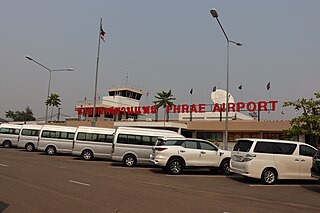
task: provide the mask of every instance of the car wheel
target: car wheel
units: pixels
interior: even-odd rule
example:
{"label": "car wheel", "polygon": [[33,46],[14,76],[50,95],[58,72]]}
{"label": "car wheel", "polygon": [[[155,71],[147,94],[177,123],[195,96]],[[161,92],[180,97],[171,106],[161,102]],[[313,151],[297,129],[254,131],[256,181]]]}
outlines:
{"label": "car wheel", "polygon": [[56,150],[54,146],[50,146],[46,148],[46,153],[49,155],[54,155],[56,152]]}
{"label": "car wheel", "polygon": [[221,174],[225,175],[229,175],[231,174],[230,167],[230,160],[228,159],[224,160],[223,160],[219,168]]}
{"label": "car wheel", "polygon": [[265,169],[262,173],[261,179],[263,183],[269,185],[274,184],[277,179],[277,174],[275,170],[270,168],[266,168],[268,169]]}
{"label": "car wheel", "polygon": [[182,172],[184,168],[184,164],[182,160],[178,158],[174,158],[172,159],[168,162],[166,167],[168,172],[171,174],[177,175],[182,173]]}
{"label": "car wheel", "polygon": [[129,154],[127,155],[123,158],[123,162],[125,166],[130,167],[131,167],[135,166],[136,162],[136,157],[133,155]]}
{"label": "car wheel", "polygon": [[28,143],[25,148],[26,150],[30,152],[34,151],[35,148],[33,144],[32,143]]}
{"label": "car wheel", "polygon": [[91,150],[84,150],[82,153],[82,158],[85,160],[92,160],[93,158],[93,154]]}
{"label": "car wheel", "polygon": [[11,141],[6,140],[6,141],[3,142],[3,147],[6,148],[10,148],[12,146]]}

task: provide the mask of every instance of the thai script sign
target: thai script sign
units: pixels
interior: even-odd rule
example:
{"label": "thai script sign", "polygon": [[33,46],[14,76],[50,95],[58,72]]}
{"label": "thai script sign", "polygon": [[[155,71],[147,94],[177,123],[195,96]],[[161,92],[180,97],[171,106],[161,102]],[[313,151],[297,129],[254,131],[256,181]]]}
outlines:
{"label": "thai script sign", "polygon": [[[228,103],[228,108],[225,103],[220,104],[216,103],[212,104],[209,104],[211,106],[211,110],[207,110],[206,107],[208,104],[182,104],[171,106],[173,107],[166,106],[166,113],[204,113],[209,111],[216,112],[225,112],[227,108],[229,112],[234,112],[247,111],[251,112],[258,111],[275,111],[277,102],[279,101],[275,100],[265,101],[252,102],[254,101],[246,102]],[[96,108],[96,115],[107,114],[127,114],[125,113],[132,114],[157,114],[157,106],[137,106],[135,107],[106,107],[108,108],[100,107]],[[92,115],[93,111],[93,107],[90,108],[81,106],[78,108],[76,108],[78,115]]]}

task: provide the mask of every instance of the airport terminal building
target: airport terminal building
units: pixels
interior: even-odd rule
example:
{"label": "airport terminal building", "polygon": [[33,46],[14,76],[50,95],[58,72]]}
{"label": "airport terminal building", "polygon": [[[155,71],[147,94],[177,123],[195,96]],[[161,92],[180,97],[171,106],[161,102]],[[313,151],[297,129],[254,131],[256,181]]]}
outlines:
{"label": "airport terminal building", "polygon": [[[233,97],[229,94],[229,102],[228,107],[225,106],[226,92],[219,89],[211,93],[211,104],[176,104],[172,107],[167,107],[158,109],[154,106],[144,106],[140,105],[140,100],[144,93],[140,90],[131,88],[125,86],[123,87],[112,88],[108,90],[108,95],[96,101],[95,114],[95,126],[114,128],[122,126],[169,129],[176,131],[188,137],[201,138],[213,141],[221,142],[225,141],[226,111],[226,107],[228,110],[228,143],[233,144],[237,138],[257,138],[280,139],[286,139],[282,132],[290,127],[290,122],[282,120],[260,120],[260,112],[269,113],[276,110],[278,101],[274,100],[266,101],[235,102]],[[66,125],[73,126],[92,126],[94,106],[93,101],[84,100],[79,102],[76,107],[78,117],[66,119]],[[304,142],[304,136],[297,139]]]}

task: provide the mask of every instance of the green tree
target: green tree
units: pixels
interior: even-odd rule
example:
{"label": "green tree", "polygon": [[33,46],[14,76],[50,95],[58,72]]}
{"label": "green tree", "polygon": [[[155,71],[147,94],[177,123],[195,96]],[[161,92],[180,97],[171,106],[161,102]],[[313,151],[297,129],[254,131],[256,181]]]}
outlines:
{"label": "green tree", "polygon": [[160,107],[163,107],[164,109],[164,122],[165,120],[165,115],[167,115],[167,122],[169,119],[169,113],[166,113],[166,107],[172,107],[174,105],[173,101],[177,98],[174,98],[171,92],[171,90],[170,90],[167,92],[163,91],[156,94],[158,95],[154,97],[159,100],[154,101],[154,103],[157,109],[157,113]]}
{"label": "green tree", "polygon": [[14,111],[10,110],[6,112],[5,116],[8,118],[10,118],[14,120],[15,121],[32,121],[36,120],[33,115],[33,113],[29,106],[28,105],[25,109],[25,111]]}
{"label": "green tree", "polygon": [[46,102],[46,105],[51,106],[51,112],[50,121],[52,120],[52,116],[54,107],[57,107],[58,108],[61,104],[60,96],[56,93],[52,93],[48,98]]}
{"label": "green tree", "polygon": [[290,121],[291,128],[285,131],[285,133],[291,136],[297,136],[301,134],[309,135],[311,140],[311,145],[318,147],[319,146],[320,130],[320,93],[314,93],[315,99],[312,98],[308,99],[303,98],[295,101],[290,101],[284,102],[284,107],[294,107],[295,111],[302,111],[301,115],[295,118]]}

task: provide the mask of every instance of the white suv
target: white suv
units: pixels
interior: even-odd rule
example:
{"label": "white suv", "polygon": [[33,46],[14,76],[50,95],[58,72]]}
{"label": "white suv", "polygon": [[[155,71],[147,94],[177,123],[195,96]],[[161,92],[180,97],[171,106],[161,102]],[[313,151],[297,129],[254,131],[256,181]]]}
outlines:
{"label": "white suv", "polygon": [[210,142],[209,141],[191,138],[162,138],[157,141],[155,146],[153,148],[153,152],[150,156],[150,161],[155,165],[161,167],[166,171],[171,174],[181,174],[184,168],[189,167],[205,167],[209,168],[215,172],[218,168],[222,174],[230,174],[229,164],[231,156],[231,151],[222,150],[217,147]]}

